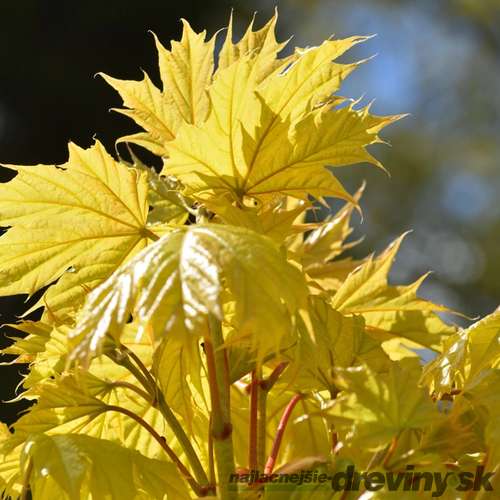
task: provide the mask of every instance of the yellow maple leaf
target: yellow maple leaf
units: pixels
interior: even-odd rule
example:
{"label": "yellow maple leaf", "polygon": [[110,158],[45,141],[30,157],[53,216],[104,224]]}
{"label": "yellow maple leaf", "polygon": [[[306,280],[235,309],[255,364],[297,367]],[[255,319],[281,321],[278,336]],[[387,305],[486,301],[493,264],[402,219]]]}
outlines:
{"label": "yellow maple leaf", "polygon": [[240,42],[233,43],[231,18],[226,38],[218,58],[218,67],[214,74],[214,38],[205,43],[205,32],[196,34],[185,21],[182,42],[173,42],[169,52],[157,40],[162,91],[155,87],[147,75],[141,82],[105,78],[121,95],[127,109],[117,110],[133,119],[146,131],[122,138],[117,142],[134,142],[165,158],[163,174],[176,177],[185,185],[187,194],[203,200],[221,195],[240,202],[247,196],[265,204],[278,194],[306,199],[308,194],[320,200],[325,196],[339,197],[354,201],[325,165],[333,167],[366,161],[381,165],[365,150],[366,146],[380,141],[376,133],[401,116],[378,117],[369,114],[369,106],[359,110],[354,109],[355,102],[344,106],[348,100],[334,95],[344,78],[364,61],[348,64],[339,64],[334,61],[352,47],[370,37],[353,37],[343,40],[328,40],[318,47],[296,48],[293,56],[277,58],[286,43],[277,43],[275,36],[276,14],[261,30],[253,31],[253,21]]}
{"label": "yellow maple leaf", "polygon": [[18,172],[17,176],[8,183],[0,185],[0,220],[2,225],[11,227],[0,241],[0,296],[22,293],[31,294],[58,279],[57,283],[48,289],[43,298],[35,307],[46,304],[55,314],[64,316],[81,304],[88,290],[110,276],[117,267],[147,245],[147,240],[159,238],[145,226],[148,211],[146,175],[117,162],[107,153],[98,141],[91,149],[83,150],[70,143],[70,160],[60,167],[49,165],[27,166],[5,166]]}
{"label": "yellow maple leaf", "polygon": [[387,276],[404,235],[403,235],[380,257],[376,259],[371,258],[365,263],[352,272],[332,298],[332,305],[335,309],[344,314],[360,314],[365,318],[367,331],[373,336],[383,341],[390,340],[396,337],[409,340],[417,344],[440,352],[442,340],[455,332],[455,328],[446,325],[435,312],[452,312],[448,308],[422,299],[417,296],[417,291],[425,276],[408,286],[389,286],[387,282]]}

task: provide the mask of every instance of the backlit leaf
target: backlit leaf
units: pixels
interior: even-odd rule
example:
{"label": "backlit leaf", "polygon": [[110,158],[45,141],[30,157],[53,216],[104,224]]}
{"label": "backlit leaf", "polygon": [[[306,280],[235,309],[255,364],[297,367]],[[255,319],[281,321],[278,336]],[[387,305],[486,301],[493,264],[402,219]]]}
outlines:
{"label": "backlit leaf", "polygon": [[146,228],[147,204],[147,187],[145,175],[114,161],[98,142],[91,149],[83,150],[70,143],[70,160],[61,167],[40,165],[27,167],[8,166],[19,173],[13,180],[0,186],[0,220],[2,225],[12,226],[0,241],[0,295],[23,293],[31,294],[59,278],[58,282],[49,289],[36,307],[46,304],[52,312],[61,315],[68,314],[80,305],[89,288],[95,287],[125,261],[147,245],[147,238],[157,238]]}
{"label": "backlit leaf", "polygon": [[336,427],[347,429],[349,433],[347,438],[376,447],[381,443],[386,444],[396,437],[405,429],[420,429],[428,427],[437,422],[441,417],[440,413],[434,407],[426,390],[419,388],[416,380],[411,377],[411,372],[392,363],[387,374],[378,374],[367,366],[362,366],[344,369],[340,368],[335,369],[336,383],[343,391],[344,396],[334,401],[333,405],[317,414],[333,421]]}
{"label": "backlit leaf", "polygon": [[[327,389],[334,398],[337,391],[333,379],[333,369],[339,367],[344,368],[367,364],[376,372],[381,371],[388,364],[389,359],[381,347],[381,343],[365,333],[363,316],[346,317],[336,311],[327,303],[319,297],[310,297],[309,312],[315,340],[315,345],[306,330],[302,328],[299,344],[300,351],[284,351],[284,359],[294,355],[298,356],[302,371],[307,369],[307,376],[317,380],[318,387],[314,386],[310,388]],[[296,382],[303,386],[303,374]]]}
{"label": "backlit leaf", "polygon": [[203,390],[200,375],[202,363],[198,349],[192,348],[188,350],[183,342],[175,337],[169,337],[155,350],[153,369],[153,373],[169,407],[183,417],[188,426],[191,427],[192,420],[196,411],[196,405],[193,393],[196,389],[203,395]]}
{"label": "backlit leaf", "polygon": [[[256,59],[245,57],[222,72],[208,91],[214,110],[202,127],[184,126],[175,140],[167,145],[171,157],[166,161],[163,173],[178,177],[187,187],[187,192],[202,198],[215,194],[226,194],[240,198],[247,195],[263,202],[269,201],[276,194],[292,196],[305,199],[305,192],[319,199],[324,196],[337,196],[353,201],[330,171],[325,169],[324,165],[338,166],[364,161],[377,162],[365,151],[365,146],[379,141],[376,133],[398,117],[381,118],[370,115],[367,108],[356,112],[352,106],[331,110],[335,102],[311,111],[310,107],[321,103],[321,98],[327,98],[329,94],[326,90],[314,91],[310,78],[326,78],[322,71],[326,67],[331,74],[328,89],[330,93],[338,89],[342,76],[353,69],[354,65],[344,67],[330,62],[348,46],[326,41],[323,46],[307,50],[285,74],[272,78],[263,91],[255,91]],[[283,101],[280,95],[288,95],[290,99]],[[280,81],[274,89],[273,81]]]}
{"label": "backlit leaf", "polygon": [[107,500],[111,498],[119,498],[125,500],[161,500],[167,498],[168,500],[189,499],[190,495],[175,465],[164,461],[150,459],[133,450],[127,449],[113,443],[83,435],[61,435],[47,436],[42,434],[30,439],[25,448],[24,462],[33,460],[33,470],[30,482],[34,500],[43,500],[53,498],[59,498],[71,500],[86,500],[90,494],[93,500]]}
{"label": "backlit leaf", "polygon": [[455,332],[455,328],[447,326],[434,312],[453,312],[443,306],[418,298],[417,293],[418,288],[424,278],[420,279],[408,286],[388,286],[387,277],[391,266],[402,240],[401,236],[382,256],[375,260],[371,258],[366,263],[350,274],[346,281],[335,294],[332,299],[333,308],[344,314],[350,313],[361,314],[365,318],[367,331],[373,336],[383,341],[398,337],[404,338],[439,352],[442,340]]}
{"label": "backlit leaf", "polygon": [[[299,250],[314,257],[319,261],[325,263],[333,259],[349,248],[350,248],[359,242],[345,243],[345,239],[350,235],[353,230],[350,226],[350,219],[355,206],[353,203],[347,203],[337,214],[327,217],[324,224],[310,233]],[[357,203],[364,189],[364,184],[354,197]],[[306,269],[310,266],[311,262],[307,261],[305,264]]]}
{"label": "backlit leaf", "polygon": [[12,500],[16,500],[20,495],[22,488],[22,481],[20,475],[20,456],[22,449],[22,445],[19,445],[5,452],[5,445],[12,439],[12,435],[5,424],[0,423],[0,494],[4,499],[9,495]]}
{"label": "backlit leaf", "polygon": [[291,62],[292,57],[277,59],[277,54],[286,46],[287,42],[282,43],[278,43],[275,38],[275,28],[278,16],[277,12],[273,17],[261,30],[253,31],[254,17],[245,34],[239,42],[235,44],[232,41],[233,36],[232,27],[232,16],[231,16],[225,41],[218,58],[218,72],[222,71],[236,62],[243,57],[249,55],[258,58],[257,84],[262,82],[269,76],[285,68]]}
{"label": "backlit leaf", "polygon": [[477,322],[467,329],[459,332],[445,342],[443,350],[440,356],[426,365],[423,370],[422,382],[434,388],[438,401],[445,392],[450,392],[452,388],[462,388],[472,382],[483,370],[496,367],[500,359],[500,312],[496,312]]}
{"label": "backlit leaf", "polygon": [[90,360],[101,348],[103,340],[108,332],[118,342],[124,326],[132,312],[141,325],[151,324],[157,338],[167,334],[175,334],[180,340],[189,333],[201,337],[206,330],[206,314],[211,313],[222,319],[221,294],[226,285],[236,301],[235,326],[241,336],[251,335],[263,352],[270,351],[291,328],[296,309],[305,309],[307,288],[302,274],[278,252],[272,240],[243,228],[208,224],[190,227],[185,231],[172,232],[147,248],[117,272],[90,295],[78,325],[71,335],[73,345],[78,346],[72,355],[88,366]]}

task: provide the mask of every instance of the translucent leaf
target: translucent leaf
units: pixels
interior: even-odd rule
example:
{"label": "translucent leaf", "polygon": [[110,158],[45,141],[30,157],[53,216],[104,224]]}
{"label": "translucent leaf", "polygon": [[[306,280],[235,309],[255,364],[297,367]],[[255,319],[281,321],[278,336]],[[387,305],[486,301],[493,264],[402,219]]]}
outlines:
{"label": "translucent leaf", "polygon": [[83,150],[70,143],[70,160],[61,167],[40,165],[27,167],[7,166],[19,172],[13,180],[0,186],[0,219],[3,225],[12,226],[0,241],[0,295],[23,293],[30,294],[59,278],[58,282],[47,291],[36,307],[47,305],[53,313],[60,315],[71,313],[82,301],[88,290],[107,278],[115,269],[145,246],[148,238],[157,238],[146,228],[147,204],[147,187],[145,175],[114,161],[98,141],[91,149]]}
{"label": "translucent leaf", "polygon": [[464,389],[456,401],[456,406],[460,409],[469,405],[462,405],[462,398],[477,411],[480,406],[482,411],[477,417],[483,427],[485,443],[489,450],[488,464],[488,471],[497,470],[500,465],[500,434],[499,430],[500,420],[500,370],[496,369],[494,370],[486,370],[479,376],[471,381]]}
{"label": "translucent leaf", "polygon": [[277,243],[282,244],[290,235],[299,232],[304,232],[309,228],[302,226],[294,226],[294,223],[308,207],[305,203],[301,203],[296,207],[290,210],[283,209],[280,204],[260,209],[241,209],[229,203],[225,200],[211,200],[205,202],[206,207],[215,213],[228,225],[238,226],[247,228],[272,238]]}
{"label": "translucent leaf", "polygon": [[[368,364],[375,372],[379,372],[387,366],[389,359],[381,347],[380,341],[374,339],[365,332],[364,321],[361,316],[346,317],[336,311],[327,303],[319,297],[311,297],[309,303],[309,313],[314,335],[315,343],[314,344],[305,328],[299,327],[301,333],[298,352],[293,350],[285,351],[283,355],[285,359],[295,354],[301,371],[305,370],[307,374],[302,374],[296,382],[303,388],[306,381],[305,376],[309,378],[307,382],[311,383],[311,378],[316,380],[309,388],[329,390],[331,395],[335,397],[338,390],[335,386],[333,379],[333,368],[338,367],[345,368],[362,364]],[[291,375],[294,371],[291,367],[290,371]]]}
{"label": "translucent leaf", "polygon": [[52,330],[51,326],[41,322],[26,321],[19,324],[4,325],[18,330],[27,334],[24,338],[13,337],[11,339],[15,341],[12,345],[0,351],[1,354],[15,355],[18,357],[9,363],[3,363],[1,364],[30,363],[35,361],[38,353],[45,351],[46,344],[49,339]]}
{"label": "translucent leaf", "polygon": [[169,407],[183,417],[189,428],[191,428],[192,420],[196,411],[195,396],[197,390],[204,398],[204,394],[200,374],[202,366],[199,350],[193,347],[188,350],[183,342],[174,337],[168,337],[155,351],[153,368],[152,372],[156,379]]}
{"label": "translucent leaf", "polygon": [[278,43],[275,38],[275,28],[278,16],[277,12],[273,17],[261,30],[253,31],[254,17],[245,34],[239,42],[235,44],[232,41],[233,36],[232,25],[232,16],[231,16],[225,41],[218,57],[218,73],[236,63],[243,57],[249,55],[258,58],[259,70],[258,68],[256,82],[260,83],[270,76],[288,65],[292,58],[276,59],[277,54],[286,46],[287,42],[283,43]]}
{"label": "translucent leaf", "polygon": [[455,328],[447,326],[434,312],[453,312],[443,306],[418,298],[417,293],[418,288],[425,277],[408,286],[389,286],[387,282],[388,274],[403,237],[400,237],[381,257],[375,260],[371,259],[349,275],[346,281],[335,294],[332,299],[332,307],[344,314],[348,313],[361,314],[365,318],[367,331],[373,336],[383,341],[397,337],[401,337],[412,341],[421,346],[427,347],[439,352],[444,339],[455,332]]}
{"label": "translucent leaf", "polygon": [[[350,235],[353,230],[350,226],[350,219],[355,206],[353,203],[348,203],[334,215],[327,217],[324,224],[310,233],[299,250],[306,253],[321,262],[325,263],[333,259],[338,256],[347,249],[358,243],[356,242],[346,244],[345,240]],[[358,202],[364,189],[364,184],[354,197],[355,201]],[[312,264],[308,260],[305,264],[306,270]]]}
{"label": "translucent leaf", "polygon": [[0,494],[2,498],[6,498],[10,495],[11,500],[16,500],[20,495],[22,488],[22,481],[20,475],[20,457],[22,446],[15,447],[9,451],[5,452],[4,449],[5,444],[12,438],[12,435],[5,424],[0,423]]}
{"label": "translucent leaf", "polygon": [[143,146],[159,156],[168,155],[163,143],[174,140],[182,123],[198,124],[206,119],[209,107],[209,100],[205,90],[211,83],[214,64],[213,57],[215,38],[205,43],[206,32],[196,34],[185,20],[183,23],[183,35],[180,42],[172,41],[172,51],[166,50],[155,36],[159,59],[159,67],[163,90],[157,89],[145,73],[143,81],[127,81],[115,79],[106,75],[102,75],[107,82],[119,92],[127,109],[114,109],[131,118],[147,132],[121,138],[118,142],[130,142]]}
{"label": "translucent leaf", "polygon": [[88,432],[99,437],[106,436],[108,422],[104,419],[94,420],[106,411],[106,404],[78,383],[73,374],[56,380],[46,380],[39,383],[36,387],[29,390],[25,397],[37,399],[37,403],[24,415],[16,422],[12,445],[24,442],[31,433],[36,434],[51,431],[58,433],[67,432]]}
{"label": "translucent leaf", "polygon": [[441,416],[432,403],[427,391],[418,387],[416,380],[411,377],[411,372],[400,367],[394,363],[390,363],[388,373],[378,374],[367,366],[362,366],[344,369],[340,368],[335,369],[336,383],[343,391],[344,396],[334,401],[332,405],[317,414],[332,421],[337,428],[348,430],[348,438],[369,446],[377,446],[381,444],[386,444],[396,437],[405,429],[418,429],[427,428],[438,422]]}
{"label": "translucent leaf", "polygon": [[172,232],[144,250],[90,295],[77,326],[71,335],[72,344],[77,347],[73,354],[87,367],[90,360],[101,348],[103,340],[109,331],[117,343],[131,312],[141,325],[150,324],[157,338],[167,334],[175,334],[180,340],[188,334],[202,335],[206,328],[205,314],[211,313],[222,319],[221,294],[225,286],[231,291],[236,304],[235,325],[241,336],[251,335],[263,352],[270,351],[291,328],[296,309],[305,309],[307,289],[303,275],[279,253],[273,241],[252,231],[236,227],[209,224],[189,227],[186,231]]}
{"label": "translucent leaf", "polygon": [[191,498],[181,475],[174,464],[163,461],[150,459],[133,450],[127,449],[113,443],[83,435],[52,435],[39,435],[30,440],[25,447],[24,464],[29,460],[33,460],[33,470],[30,482],[34,500],[42,500],[53,498],[57,495],[66,500],[87,500],[89,494],[95,500],[107,500],[111,498],[119,498],[124,500],[165,499],[174,500]]}
{"label": "translucent leaf", "polygon": [[325,263],[317,262],[305,262],[308,277],[315,283],[332,296],[338,291],[348,278],[351,273],[367,262],[368,259],[359,260],[355,260],[350,257]]}
{"label": "translucent leaf", "polygon": [[[324,169],[324,165],[338,166],[364,161],[376,162],[365,150],[365,146],[378,141],[377,132],[399,117],[378,118],[370,115],[367,108],[357,112],[350,106],[332,111],[338,100],[311,111],[339,87],[341,79],[356,66],[334,65],[331,61],[360,39],[350,39],[349,41],[329,42],[301,53],[296,62],[282,75],[273,77],[262,91],[256,90],[257,70],[257,58],[246,56],[222,71],[209,90],[213,112],[202,127],[184,126],[174,141],[168,144],[170,159],[166,161],[163,173],[177,177],[188,187],[187,192],[203,198],[211,194],[226,194],[240,198],[250,196],[264,202],[269,201],[276,193],[306,199],[305,192],[319,199],[323,196],[337,196],[353,201],[329,170]],[[321,79],[327,83],[316,86]]]}
{"label": "translucent leaf", "polygon": [[438,401],[445,392],[449,392],[453,388],[461,388],[469,384],[485,369],[496,367],[500,358],[500,312],[495,312],[472,325],[467,329],[461,331],[446,341],[441,355],[423,368],[422,383],[433,385]]}
{"label": "translucent leaf", "polygon": [[147,218],[147,225],[153,225],[164,224],[168,223],[181,225],[185,223],[189,214],[186,207],[187,204],[192,205],[191,199],[187,201],[180,196],[179,192],[179,184],[177,180],[160,177],[154,169],[147,166],[141,162],[129,147],[129,152],[134,163],[129,163],[122,160],[125,165],[135,168],[146,173],[149,188],[148,195],[149,212]]}

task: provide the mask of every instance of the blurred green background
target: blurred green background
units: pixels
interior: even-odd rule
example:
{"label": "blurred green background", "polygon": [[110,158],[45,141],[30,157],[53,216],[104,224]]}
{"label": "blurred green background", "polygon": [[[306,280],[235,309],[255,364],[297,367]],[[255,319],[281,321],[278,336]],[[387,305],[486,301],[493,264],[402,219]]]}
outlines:
{"label": "blurred green background", "polygon": [[[375,38],[357,46],[342,59],[353,61],[379,54],[348,77],[340,94],[372,103],[373,114],[412,114],[381,133],[393,146],[376,145],[370,150],[389,170],[391,179],[381,170],[366,164],[344,167],[335,171],[352,194],[365,178],[369,182],[361,203],[365,218],[362,224],[356,218],[353,238],[366,237],[352,252],[359,257],[382,250],[403,231],[414,230],[406,237],[390,276],[392,284],[407,284],[430,270],[435,272],[423,284],[420,295],[472,317],[488,315],[500,304],[500,70],[500,0],[289,0],[285,1],[229,0],[208,1],[112,0],[101,1],[21,0],[0,3],[0,162],[6,164],[64,163],[67,158],[67,143],[70,139],[83,147],[90,146],[95,135],[113,152],[115,138],[135,130],[131,121],[107,109],[122,105],[119,96],[94,74],[101,71],[122,79],[141,79],[141,67],[158,83],[153,39],[148,30],[154,31],[166,46],[169,40],[181,38],[180,17],[186,18],[196,30],[207,29],[210,36],[226,24],[233,6],[236,33],[241,35],[257,10],[256,27],[260,27],[272,16],[276,4],[279,11],[278,40],[294,36],[289,46],[318,45],[332,34],[336,37],[377,34]],[[1,368],[0,399],[11,399],[20,379],[19,366]],[[0,322],[11,322],[27,308],[23,297],[0,299]],[[0,420],[11,423],[22,405],[2,405]],[[10,343],[3,335],[12,335],[14,330],[3,327],[0,337],[2,347]],[[9,178],[5,169],[0,173],[3,183]],[[467,320],[452,318],[464,326]]]}

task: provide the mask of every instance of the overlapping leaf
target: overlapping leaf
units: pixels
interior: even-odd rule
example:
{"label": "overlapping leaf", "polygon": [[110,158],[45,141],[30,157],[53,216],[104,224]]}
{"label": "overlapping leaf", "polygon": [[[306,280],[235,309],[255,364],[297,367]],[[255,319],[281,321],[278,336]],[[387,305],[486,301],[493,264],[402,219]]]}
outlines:
{"label": "overlapping leaf", "polygon": [[[304,242],[301,250],[321,262],[325,263],[333,259],[338,256],[346,250],[359,242],[348,243],[350,244],[345,243],[346,238],[351,234],[353,230],[350,226],[350,219],[355,206],[353,203],[348,203],[334,215],[327,217],[324,224],[310,233]],[[364,185],[353,198],[358,201],[364,189]]]}
{"label": "overlapping leaf", "polygon": [[348,438],[367,445],[376,446],[382,443],[386,444],[396,437],[405,429],[420,429],[428,427],[437,422],[441,417],[440,413],[434,407],[426,390],[419,388],[409,371],[392,362],[388,374],[378,374],[367,366],[362,366],[344,369],[340,368],[335,369],[337,385],[344,391],[344,397],[338,399],[328,408],[319,412],[320,415],[333,421],[334,425],[349,431]]}
{"label": "overlapping leaf", "polygon": [[119,112],[134,119],[146,132],[124,137],[118,141],[135,143],[148,149],[160,157],[168,155],[163,143],[174,140],[182,123],[197,124],[205,120],[209,109],[209,100],[205,90],[211,83],[214,64],[213,54],[215,38],[205,43],[205,32],[196,35],[187,22],[183,21],[184,26],[182,40],[178,42],[172,41],[172,51],[166,50],[155,36],[159,57],[159,67],[163,88],[162,92],[154,86],[146,73],[143,81],[124,81],[102,75],[109,84],[119,92],[127,109],[114,109]]}
{"label": "overlapping leaf", "polygon": [[486,453],[475,453],[471,456],[463,456],[464,461],[469,461],[474,468],[479,465],[486,465],[485,472],[493,472],[494,476],[490,480],[494,491],[498,491],[500,484],[499,478],[497,477],[500,465],[500,369],[488,369],[483,371],[473,379],[468,380],[466,385],[454,399],[453,413],[468,419],[472,421],[471,426],[475,432],[474,438],[465,452],[478,451],[486,451]]}
{"label": "overlapping leaf", "polygon": [[36,360],[38,354],[46,350],[46,344],[50,338],[52,329],[50,325],[40,322],[27,321],[16,325],[7,325],[28,335],[24,337],[13,337],[14,343],[10,346],[0,351],[1,355],[13,355],[18,356],[13,361],[4,364],[25,363],[31,363]]}
{"label": "overlapping leaf", "polygon": [[[389,359],[383,350],[380,342],[366,333],[362,316],[345,317],[336,311],[327,303],[319,297],[311,297],[309,303],[309,313],[314,334],[315,344],[311,339],[307,332],[299,328],[300,333],[299,350],[284,351],[284,359],[295,356],[300,365],[300,371],[307,371],[296,382],[301,386],[316,379],[316,384],[309,388],[322,389],[326,388],[334,397],[338,390],[335,386],[333,369],[337,367],[344,368],[367,364],[376,372],[380,372],[387,366]],[[293,367],[289,371],[293,375]],[[308,379],[306,383],[305,375]]]}
{"label": "overlapping leaf", "polygon": [[483,370],[496,367],[500,359],[500,312],[496,312],[477,322],[466,330],[461,331],[446,341],[441,355],[423,368],[422,382],[434,388],[438,400],[445,393],[451,391],[452,387],[461,388],[472,382]]}
{"label": "overlapping leaf", "polygon": [[[212,83],[214,66],[214,55],[215,37],[205,43],[206,32],[196,34],[185,20],[183,23],[183,35],[180,42],[172,41],[172,50],[166,50],[155,36],[159,59],[159,67],[163,90],[156,89],[146,73],[143,81],[125,81],[102,75],[109,84],[119,92],[127,109],[114,109],[131,118],[146,131],[122,138],[117,142],[130,142],[143,146],[159,156],[169,156],[165,144],[174,139],[183,123],[198,125],[204,122],[208,115],[210,105],[207,89]],[[287,65],[292,58],[276,59],[276,55],[285,45],[276,42],[274,32],[277,16],[276,14],[263,29],[253,32],[253,21],[243,38],[236,45],[232,41],[232,17],[230,21],[226,39],[218,58],[218,73],[245,56],[258,57],[257,80],[261,82]]]}
{"label": "overlapping leaf", "polygon": [[[24,397],[37,399],[37,403],[24,415],[16,422],[14,435],[9,446],[13,447],[25,441],[30,434],[37,434],[51,431],[56,433],[73,432],[87,433],[96,437],[107,437],[112,431],[112,423],[113,415],[106,415],[106,403],[96,396],[107,386],[104,392],[109,394],[113,392],[112,386],[89,375],[89,385],[85,386],[79,383],[77,378],[72,374],[61,379],[41,381],[38,385],[25,393]],[[115,396],[114,403],[118,401]]]}
{"label": "overlapping leaf", "polygon": [[319,199],[325,196],[335,196],[353,200],[325,165],[338,166],[364,161],[377,162],[365,151],[365,146],[379,141],[377,134],[382,128],[400,117],[377,117],[370,115],[367,108],[356,112],[352,106],[331,110],[343,100],[328,101],[330,95],[338,89],[342,80],[357,64],[341,65],[331,62],[363,38],[353,38],[342,41],[328,41],[319,47],[297,52],[297,59],[287,71],[268,80],[262,91],[257,88],[258,59],[246,55],[221,72],[209,89],[212,111],[207,121],[200,127],[184,126],[175,140],[167,145],[171,157],[165,161],[164,173],[178,177],[187,187],[187,192],[202,198],[212,194],[226,194],[241,199],[247,195],[265,203],[278,193],[305,199],[307,193]]}
{"label": "overlapping leaf", "polygon": [[58,282],[48,290],[38,305],[47,305],[53,312],[63,316],[81,304],[86,292],[108,277],[116,268],[146,245],[147,239],[156,237],[146,228],[147,204],[147,187],[145,175],[114,161],[98,142],[91,149],[83,150],[70,143],[70,160],[61,167],[40,165],[29,167],[9,166],[19,172],[13,180],[0,186],[0,224],[13,227],[0,239],[0,295],[23,293],[30,294],[59,278]]}
{"label": "overlapping leaf", "polygon": [[453,312],[443,306],[418,298],[417,291],[424,277],[409,286],[389,286],[387,282],[387,276],[403,237],[400,237],[381,257],[375,260],[371,259],[352,273],[332,298],[332,305],[335,309],[344,314],[350,313],[361,314],[365,318],[367,331],[373,336],[382,340],[389,340],[395,337],[401,337],[439,352],[444,339],[455,332],[455,328],[447,326],[434,312]]}
{"label": "overlapping leaf", "polygon": [[0,493],[4,499],[10,495],[11,500],[16,500],[20,495],[22,488],[22,482],[20,479],[19,471],[20,467],[20,457],[23,445],[22,444],[14,448],[9,451],[5,452],[4,447],[5,443],[9,441],[12,437],[12,435],[5,424],[0,423]]}
{"label": "overlapping leaf", "polygon": [[[154,357],[153,373],[169,407],[180,415],[190,428],[196,410],[195,395],[199,394],[203,399],[204,393],[201,378],[201,369],[202,363],[198,349],[194,347],[187,349],[184,342],[175,337],[169,337],[156,349]],[[198,339],[193,339],[196,343]]]}
{"label": "overlapping leaf", "polygon": [[134,153],[130,147],[128,149],[133,163],[129,163],[122,160],[125,165],[135,168],[146,173],[149,188],[148,193],[148,198],[149,210],[147,220],[147,225],[172,224],[176,224],[181,225],[185,223],[189,214],[187,208],[188,203],[192,204],[192,200],[187,200],[179,194],[179,183],[175,179],[167,178],[161,178],[154,169],[145,165]]}
{"label": "overlapping leaf", "polygon": [[377,132],[399,117],[376,117],[369,114],[368,107],[356,112],[352,105],[333,110],[346,99],[332,97],[342,81],[359,63],[345,65],[332,62],[355,44],[364,41],[367,37],[354,37],[344,40],[328,40],[318,47],[296,50],[293,56],[281,60],[276,57],[285,44],[276,42],[274,33],[277,15],[263,29],[253,32],[253,22],[239,43],[232,42],[232,20],[219,57],[217,71],[212,78],[214,39],[204,43],[205,33],[195,34],[185,21],[181,43],[173,42],[171,52],[157,42],[163,91],[159,91],[146,75],[142,82],[118,80],[105,76],[106,80],[120,93],[128,109],[119,111],[135,120],[147,132],[125,137],[119,140],[133,142],[149,149],[157,155],[167,158],[163,173],[180,178],[189,193],[202,198],[215,194],[224,194],[237,199],[250,196],[264,202],[279,193],[305,199],[306,193],[320,199],[324,196],[337,196],[353,200],[325,165],[337,166],[366,161],[378,164],[364,148],[378,140]]}
{"label": "overlapping leaf", "polygon": [[257,73],[256,83],[260,83],[270,76],[283,70],[289,63],[292,60],[293,56],[287,58],[277,59],[277,54],[285,47],[288,42],[278,43],[275,38],[275,28],[278,17],[276,13],[273,17],[261,30],[253,31],[254,17],[245,34],[239,42],[235,44],[233,43],[232,16],[231,16],[225,41],[218,57],[218,66],[217,73],[221,72],[236,62],[243,57],[250,54],[258,58],[259,69]]}
{"label": "overlapping leaf", "polygon": [[34,497],[38,500],[51,500],[56,497],[65,500],[85,500],[90,496],[95,500],[107,500],[111,498],[119,498],[125,500],[186,500],[190,498],[186,485],[183,481],[175,465],[165,461],[150,459],[133,450],[127,449],[113,443],[83,435],[72,434],[48,436],[42,434],[35,437],[27,443],[23,462],[25,470],[29,459],[34,463],[30,483]]}
{"label": "overlapping leaf", "polygon": [[212,200],[205,203],[208,208],[219,216],[222,221],[229,225],[244,227],[255,231],[260,234],[266,235],[280,244],[284,242],[290,235],[308,231],[309,225],[298,225],[294,226],[294,222],[302,215],[307,208],[306,204],[299,203],[297,207],[287,210],[281,207],[281,205],[266,207],[266,209],[244,210],[226,202],[218,203]]}
{"label": "overlapping leaf", "polygon": [[108,332],[117,342],[132,312],[141,325],[150,324],[157,338],[167,334],[175,334],[181,340],[187,334],[203,335],[206,330],[206,315],[210,313],[222,319],[221,293],[226,285],[233,295],[236,303],[235,325],[241,336],[251,335],[263,351],[270,350],[291,327],[296,309],[305,309],[307,289],[303,275],[277,251],[275,243],[270,239],[243,228],[212,224],[190,227],[185,231],[176,231],[167,235],[144,250],[90,295],[78,325],[71,335],[73,344],[78,346],[73,354],[86,366],[99,349]]}

